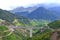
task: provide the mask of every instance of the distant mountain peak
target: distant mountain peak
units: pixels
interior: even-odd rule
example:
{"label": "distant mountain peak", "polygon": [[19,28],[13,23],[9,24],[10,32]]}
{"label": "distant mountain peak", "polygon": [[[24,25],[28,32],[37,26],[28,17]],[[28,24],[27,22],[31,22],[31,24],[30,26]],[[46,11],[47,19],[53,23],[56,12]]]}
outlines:
{"label": "distant mountain peak", "polygon": [[12,10],[9,11],[13,13],[18,12],[26,12],[26,11],[30,13],[31,12],[38,8],[39,7],[34,7],[36,6],[32,7],[28,7],[26,8],[22,7],[18,7]]}
{"label": "distant mountain peak", "polygon": [[[36,8],[36,9],[31,12],[30,13],[26,11],[27,12],[16,12],[15,14],[19,16],[23,16],[29,19],[35,19],[39,20],[37,19],[49,20],[50,21],[51,20],[55,20],[59,18],[52,12],[45,8],[41,6],[41,7]],[[32,7],[32,9],[33,9],[33,8]]]}

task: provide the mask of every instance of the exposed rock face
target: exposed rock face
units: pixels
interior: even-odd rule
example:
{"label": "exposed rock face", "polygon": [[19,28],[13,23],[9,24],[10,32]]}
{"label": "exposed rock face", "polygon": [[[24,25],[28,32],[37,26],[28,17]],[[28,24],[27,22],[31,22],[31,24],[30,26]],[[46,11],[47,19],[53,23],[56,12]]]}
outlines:
{"label": "exposed rock face", "polygon": [[57,32],[53,32],[50,38],[50,40],[57,40],[58,36],[58,33]]}

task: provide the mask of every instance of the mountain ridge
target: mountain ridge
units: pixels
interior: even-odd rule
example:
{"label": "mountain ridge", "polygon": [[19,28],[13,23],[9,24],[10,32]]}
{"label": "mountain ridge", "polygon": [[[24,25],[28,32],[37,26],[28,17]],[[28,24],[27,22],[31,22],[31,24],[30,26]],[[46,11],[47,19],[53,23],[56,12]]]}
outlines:
{"label": "mountain ridge", "polygon": [[58,19],[58,15],[57,17],[54,12],[50,11],[47,9],[43,7],[38,7],[38,8],[34,10],[30,13],[26,12],[27,13],[23,12],[16,12],[15,14],[19,16],[23,16],[29,19],[37,19],[50,20],[54,20]]}

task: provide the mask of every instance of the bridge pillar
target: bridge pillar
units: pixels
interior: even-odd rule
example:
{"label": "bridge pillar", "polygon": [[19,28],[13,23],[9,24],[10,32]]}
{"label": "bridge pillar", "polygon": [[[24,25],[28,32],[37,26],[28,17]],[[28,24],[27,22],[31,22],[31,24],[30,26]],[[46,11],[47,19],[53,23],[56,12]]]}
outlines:
{"label": "bridge pillar", "polygon": [[30,29],[30,39],[32,36],[32,29]]}

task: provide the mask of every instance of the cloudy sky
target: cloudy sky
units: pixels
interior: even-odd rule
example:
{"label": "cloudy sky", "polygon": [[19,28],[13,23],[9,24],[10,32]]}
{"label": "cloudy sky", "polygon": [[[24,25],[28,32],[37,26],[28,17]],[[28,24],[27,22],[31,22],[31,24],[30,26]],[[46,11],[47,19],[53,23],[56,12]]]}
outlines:
{"label": "cloudy sky", "polygon": [[48,4],[46,5],[55,3],[56,4],[60,4],[60,0],[0,0],[0,8],[3,9],[10,10],[16,7],[21,6],[27,7],[28,6],[38,4]]}

